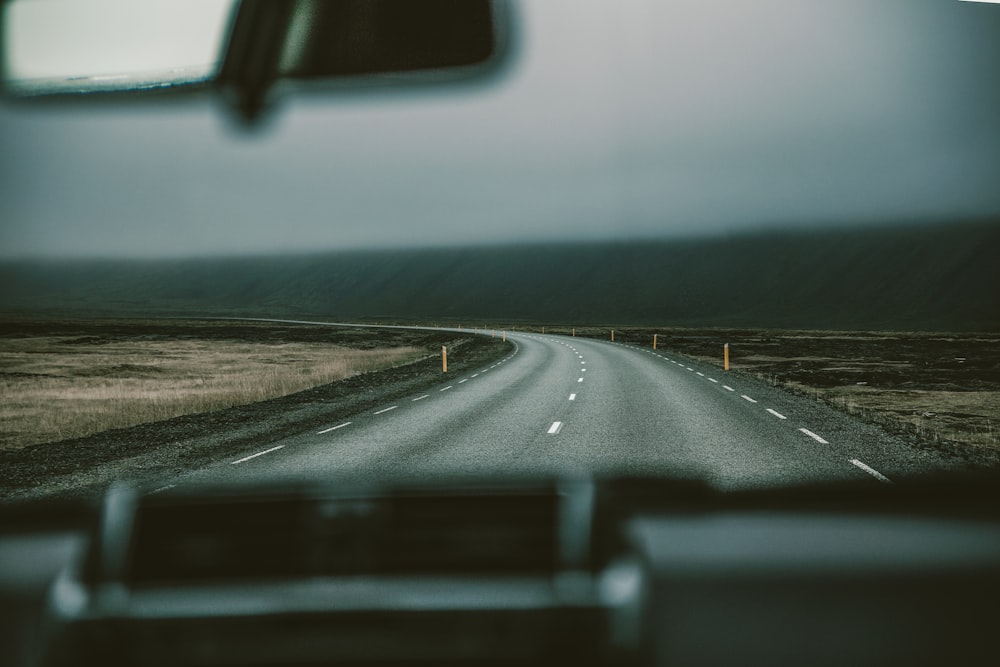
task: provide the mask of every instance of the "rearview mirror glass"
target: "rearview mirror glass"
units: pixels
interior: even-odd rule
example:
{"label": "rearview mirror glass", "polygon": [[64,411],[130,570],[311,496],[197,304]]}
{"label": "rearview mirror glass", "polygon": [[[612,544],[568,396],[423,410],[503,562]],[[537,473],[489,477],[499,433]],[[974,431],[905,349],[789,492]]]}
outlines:
{"label": "rearview mirror glass", "polygon": [[31,96],[150,89],[205,82],[216,73],[234,0],[33,0],[15,0],[4,5],[3,24],[4,89],[14,96]]}

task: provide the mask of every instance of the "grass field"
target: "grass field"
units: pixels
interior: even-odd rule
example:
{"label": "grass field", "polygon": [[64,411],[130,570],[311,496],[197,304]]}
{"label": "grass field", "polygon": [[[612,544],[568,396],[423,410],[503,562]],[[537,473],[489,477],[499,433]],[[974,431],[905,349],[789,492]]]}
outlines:
{"label": "grass field", "polygon": [[[5,326],[0,343],[0,450],[15,449],[188,414],[208,411],[269,399],[362,373],[407,363],[430,354],[428,349],[390,336],[352,331],[338,337],[328,330],[323,332],[330,341],[290,340],[286,327],[232,325],[228,339],[225,326],[178,322],[122,324],[109,330],[108,323],[67,329],[64,323],[36,323],[30,327]],[[287,333],[281,337],[272,335],[280,328]]]}

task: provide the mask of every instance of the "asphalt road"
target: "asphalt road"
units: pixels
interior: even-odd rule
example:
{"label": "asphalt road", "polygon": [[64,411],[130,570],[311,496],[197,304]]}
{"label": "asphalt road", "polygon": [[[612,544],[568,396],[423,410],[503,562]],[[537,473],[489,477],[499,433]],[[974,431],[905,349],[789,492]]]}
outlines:
{"label": "asphalt road", "polygon": [[666,352],[583,338],[518,333],[507,336],[517,347],[510,356],[474,372],[442,375],[442,382],[421,392],[361,414],[254,449],[165,483],[163,489],[193,481],[212,483],[246,477],[346,476],[354,479],[433,474],[654,473],[705,480],[726,489],[803,483],[817,480],[866,479],[875,484],[950,466],[933,452],[913,448],[878,429],[811,400],[773,388],[760,381]]}

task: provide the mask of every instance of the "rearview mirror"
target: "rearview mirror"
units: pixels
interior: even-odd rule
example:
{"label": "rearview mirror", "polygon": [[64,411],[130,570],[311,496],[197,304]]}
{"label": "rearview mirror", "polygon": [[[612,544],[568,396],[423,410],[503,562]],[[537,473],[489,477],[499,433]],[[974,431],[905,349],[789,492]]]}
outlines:
{"label": "rearview mirror", "polygon": [[2,19],[2,86],[8,98],[90,98],[199,90],[214,87],[222,91],[241,119],[253,123],[273,103],[275,92],[320,87],[344,90],[378,87],[422,86],[480,79],[497,71],[509,49],[509,7],[499,0],[185,0],[13,0],[4,4]]}

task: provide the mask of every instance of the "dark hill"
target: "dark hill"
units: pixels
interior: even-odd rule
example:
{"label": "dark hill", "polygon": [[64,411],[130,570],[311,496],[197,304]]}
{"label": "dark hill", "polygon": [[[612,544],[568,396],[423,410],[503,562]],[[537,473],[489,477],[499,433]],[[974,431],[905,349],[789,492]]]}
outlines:
{"label": "dark hill", "polygon": [[1000,221],[989,222],[748,234],[705,240],[654,241],[332,253],[302,256],[146,261],[19,260],[0,263],[0,309],[13,312],[119,315],[226,315],[305,316],[339,319],[446,320],[513,322],[914,330],[1000,330]]}

